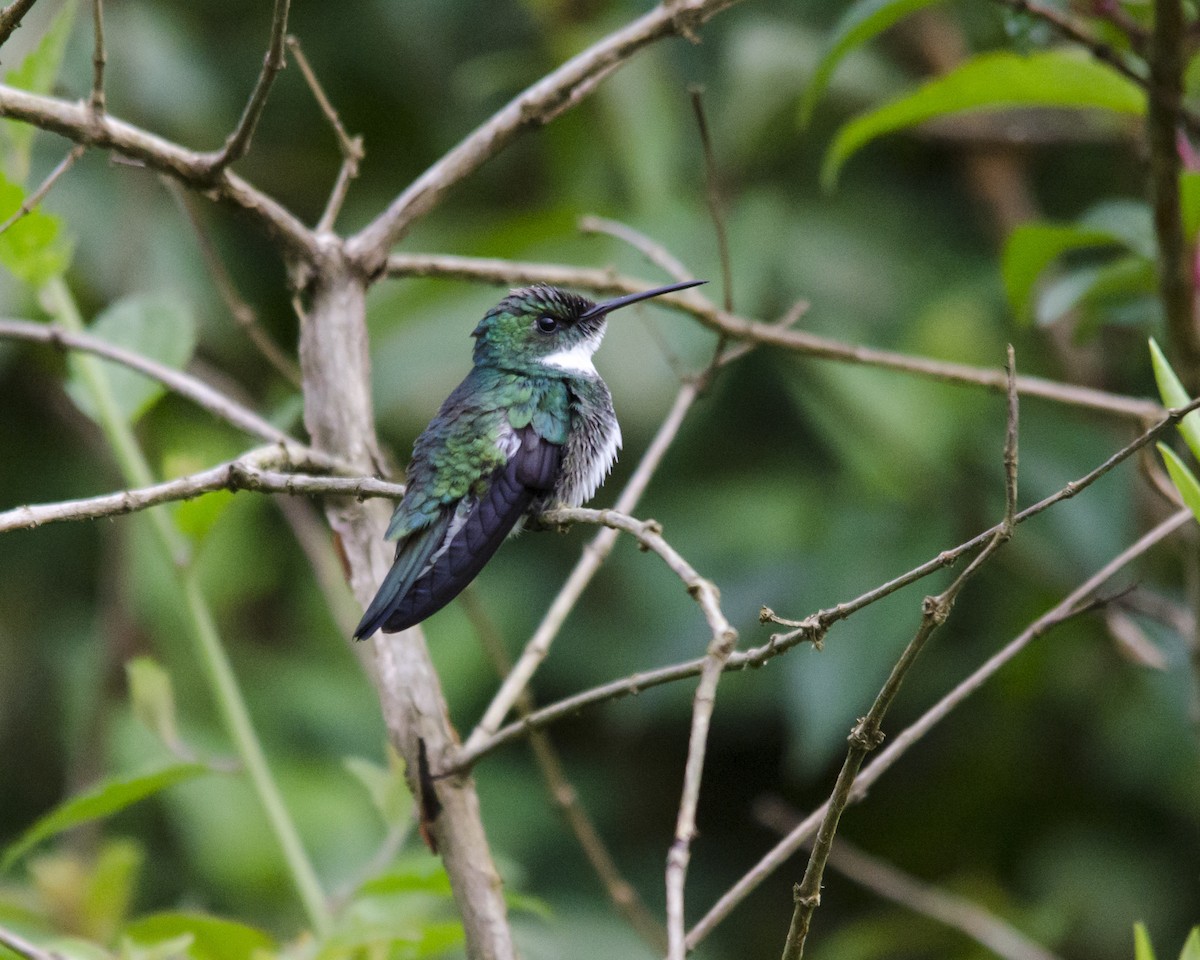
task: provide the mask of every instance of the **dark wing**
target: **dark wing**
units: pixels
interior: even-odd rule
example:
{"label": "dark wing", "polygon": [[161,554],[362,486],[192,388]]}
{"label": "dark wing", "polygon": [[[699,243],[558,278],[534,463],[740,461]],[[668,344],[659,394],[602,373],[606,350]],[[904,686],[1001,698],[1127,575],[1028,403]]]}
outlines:
{"label": "dark wing", "polygon": [[394,562],[354,633],[356,639],[366,638],[375,632],[391,614],[394,606],[411,588],[414,582],[424,572],[432,557],[445,540],[454,511],[452,507],[444,507],[431,523],[399,541]]}
{"label": "dark wing", "polygon": [[442,608],[470,583],[490,559],[536,497],[551,491],[561,467],[563,447],[544,440],[530,426],[519,432],[520,444],[505,465],[495,471],[485,493],[476,500],[466,499],[446,520],[441,544],[428,552],[419,566],[405,557],[407,542],[399,545],[397,567],[404,559],[406,570],[389,590],[396,568],[389,574],[354,636],[364,639],[380,627],[386,632],[397,632],[414,626]]}

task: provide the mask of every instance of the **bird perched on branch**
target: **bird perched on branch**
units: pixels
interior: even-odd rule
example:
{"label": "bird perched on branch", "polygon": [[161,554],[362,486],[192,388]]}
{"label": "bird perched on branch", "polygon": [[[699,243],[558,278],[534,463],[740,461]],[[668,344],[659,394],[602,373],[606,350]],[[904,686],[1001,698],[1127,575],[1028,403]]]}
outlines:
{"label": "bird perched on branch", "polygon": [[484,316],[474,331],[474,366],[415,442],[405,495],[393,514],[386,536],[398,541],[395,561],[353,635],[363,640],[377,631],[396,632],[412,627],[439,610],[468,585],[522,519],[559,505],[579,506],[594,494],[615,461],[621,438],[609,391],[591,363],[612,310],[705,282],[689,280],[597,303],[556,287],[537,285],[512,292]]}

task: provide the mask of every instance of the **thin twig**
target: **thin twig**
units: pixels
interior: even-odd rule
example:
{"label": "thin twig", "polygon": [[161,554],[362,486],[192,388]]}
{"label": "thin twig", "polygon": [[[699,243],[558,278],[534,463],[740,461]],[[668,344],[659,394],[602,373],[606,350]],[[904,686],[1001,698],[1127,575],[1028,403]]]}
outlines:
{"label": "thin twig", "polygon": [[24,16],[37,0],[15,0],[12,3],[0,10],[0,45],[4,44],[19,26]]}
{"label": "thin twig", "polygon": [[723,306],[727,313],[733,313],[733,287],[731,259],[716,160],[703,103],[703,87],[694,86],[688,89],[701,143],[705,169],[706,199],[715,232],[723,283]]}
{"label": "thin twig", "polygon": [[32,194],[25,199],[18,210],[0,224],[0,235],[6,231],[22,218],[32,212],[44,198],[60,177],[66,173],[82,155],[86,149],[83,145],[76,144],[66,155]]}
{"label": "thin twig", "polygon": [[[1068,14],[1033,0],[994,0],[1002,5],[1044,22],[1065,38],[1085,48],[1099,61],[1106,64],[1146,91],[1152,112],[1156,103],[1171,109],[1172,100],[1178,118],[1192,135],[1200,135],[1200,116],[1190,110],[1179,110],[1177,97],[1173,96],[1169,86],[1161,86],[1156,78],[1152,53],[1149,76],[1129,63],[1120,51],[1099,39]],[[1146,46],[1144,34],[1131,33],[1130,37],[1134,47],[1139,53]]]}
{"label": "thin twig", "polygon": [[290,34],[285,40],[322,113],[334,131],[343,158],[338,176],[316,228],[318,234],[331,232],[342,206],[351,181],[357,177],[364,152],[362,136],[349,136],[339,116],[318,80],[300,45],[299,39]]}
{"label": "thin twig", "polygon": [[214,491],[276,493],[300,496],[322,495],[346,496],[362,499],[377,497],[400,499],[404,492],[404,486],[370,477],[333,477],[279,472],[268,468],[322,469],[331,467],[331,459],[302,446],[278,444],[259,449],[236,459],[183,477],[147,486],[88,498],[17,507],[0,512],[0,533],[39,527],[49,523],[92,519],[129,514],[162,504],[192,499]]}
{"label": "thin twig", "polygon": [[[698,577],[690,568],[681,569],[671,566],[687,585],[689,592],[704,608],[713,632],[693,700],[692,718],[683,784],[673,840],[668,853],[665,874],[669,960],[686,960],[685,886],[692,841],[696,834],[696,814],[717,687],[726,663],[734,649],[738,635],[720,611],[718,592],[713,584]],[[649,545],[642,537],[638,538],[644,544]]]}
{"label": "thin twig", "polygon": [[[765,645],[731,655],[725,669],[733,671],[759,667],[805,641],[820,646],[829,627],[888,595],[956,562],[964,554],[983,546],[1000,531],[1002,524],[998,524],[954,548],[945,551],[887,583],[869,590],[857,598],[820,611],[801,621],[787,620],[764,608],[759,619],[797,628],[785,633],[772,635]],[[545,726],[588,706],[636,694],[646,689],[699,674],[705,661],[697,659],[631,675],[590,689],[541,708],[522,720],[505,726],[489,736],[472,736],[456,758],[453,770],[460,771],[468,768],[483,756],[539,727]],[[1175,425],[1188,413],[1200,407],[1199,398],[1187,406],[1174,410],[1147,431],[1084,476],[1067,484],[1057,492],[1016,514],[1013,521],[1018,524],[1062,501],[1073,497]]]}
{"label": "thin twig", "polygon": [[[804,331],[778,327],[718,309],[702,296],[691,292],[684,294],[671,294],[658,298],[657,302],[684,311],[709,328],[734,340],[750,341],[793,351],[801,355],[899,371],[950,383],[978,386],[1004,393],[1006,380],[1003,369],[975,367],[847,343]],[[476,280],[511,286],[541,282],[614,294],[626,294],[646,289],[651,284],[610,271],[483,258],[422,254],[391,254],[386,269],[391,276],[434,276]],[[1020,394],[1145,422],[1162,416],[1164,409],[1156,402],[1020,374],[1016,383]]]}
{"label": "thin twig", "polygon": [[242,158],[248,150],[257,125],[265,108],[270,90],[276,76],[285,65],[284,56],[284,39],[286,32],[290,0],[275,0],[270,31],[270,40],[260,73],[241,117],[221,149],[204,156],[205,174],[212,181],[228,167]]}
{"label": "thin twig", "polygon": [[89,102],[94,117],[99,118],[106,112],[106,102],[104,83],[104,75],[107,59],[104,32],[103,0],[92,0],[94,42],[93,51],[93,79]]}
{"label": "thin twig", "polygon": [[652,264],[658,267],[674,279],[683,282],[694,278],[694,273],[689,269],[665,247],[629,225],[610,219],[589,215],[580,219],[578,226],[581,232],[604,234],[620,240],[637,250]]}
{"label": "thin twig", "polygon": [[207,196],[235,207],[249,215],[280,242],[284,254],[308,263],[320,255],[313,233],[289,210],[227,169],[213,173],[211,155],[190,150],[106,113],[97,120],[87,102],[68,101],[32,93],[0,84],[0,116],[18,120],[60,135],[77,143],[110,151],[205,191]]}
{"label": "thin twig", "polygon": [[1017,399],[1014,355],[1010,345],[1007,358],[1008,402],[1006,438],[1003,457],[1006,495],[1005,516],[1000,528],[981,551],[942,594],[924,598],[920,626],[894,666],[867,714],[856,723],[851,733],[846,757],[825,810],[803,878],[794,890],[794,911],[782,956],[784,960],[802,960],[812,917],[820,903],[823,874],[830,855],[841,815],[849,802],[855,781],[868,754],[883,742],[882,721],[898,693],[905,677],[930,637],[948,618],[957,597],[968,581],[1012,535],[1016,510],[1017,482]]}
{"label": "thin twig", "polygon": [[[830,866],[859,885],[918,914],[960,931],[1004,960],[1060,960],[1057,956],[1029,938],[1007,921],[972,901],[927,883],[852,845],[844,837],[840,837],[829,858]],[[766,798],[755,803],[755,816],[759,822],[781,834],[788,834],[800,820],[794,811],[777,798]]]}
{"label": "thin twig", "polygon": [[[1194,518],[1189,510],[1181,510],[1159,524],[1081,584],[1051,610],[1037,619],[893,740],[858,776],[850,801],[857,802],[888,769],[931,729],[1033,641],[1061,623],[1089,608],[1086,602],[1090,596],[1120,570]],[[815,833],[827,810],[828,803],[814,811],[723,895],[687,935],[687,946],[693,950],[741,902]]]}
{"label": "thin twig", "polygon": [[246,433],[272,442],[296,444],[295,440],[257,414],[192,376],[131,351],[114,345],[88,334],[71,332],[54,325],[15,320],[0,319],[0,339],[18,339],[50,345],[56,348],[83,351],[123,365],[161,383],[170,390],[188,399]]}
{"label": "thin twig", "polygon": [[27,960],[65,960],[62,954],[49,950],[40,947],[16,933],[0,926],[0,944],[6,947]]}
{"label": "thin twig", "polygon": [[[549,735],[543,731],[532,731],[529,738],[530,746],[551,800],[574,834],[586,858],[599,879],[615,909],[657,954],[667,950],[667,931],[645,905],[635,889],[622,874],[575,789],[568,779],[560,757]],[[506,652],[497,628],[480,603],[474,590],[469,587],[459,596],[462,607],[500,677],[506,676],[512,670],[512,663]],[[536,709],[533,697],[527,688],[521,692],[515,706],[518,716],[524,716]]]}
{"label": "thin twig", "polygon": [[[578,225],[581,232],[608,235],[620,240],[639,252],[648,262],[662,270],[674,279],[684,281],[695,279],[695,273],[689,269],[665,247],[632,226],[613,220],[590,215],[581,218]],[[658,346],[671,370],[681,382],[692,379],[692,375],[687,373],[684,362],[668,343],[654,323],[649,322],[646,328]]]}
{"label": "thin twig", "polygon": [[196,212],[186,191],[173,179],[164,176],[162,180],[171,193],[193,229],[202,256],[218,293],[236,323],[271,366],[295,387],[301,388],[301,377],[298,364],[281,349],[261,325],[256,312],[240,295],[215,245]]}
{"label": "thin twig", "polygon": [[648,13],[597,42],[525,90],[421,174],[379,216],[347,242],[347,253],[369,277],[383,271],[391,246],[405,235],[415,221],[434,208],[444,194],[508,145],[527,128],[543,124],[593,90],[596,83],[653,42],[674,34],[688,35],[712,17],[735,4],[739,0],[676,0],[659,4]]}
{"label": "thin twig", "polygon": [[1033,0],[994,0],[999,4],[1044,22],[1060,35],[1087,49],[1096,59],[1108,65],[1139,85],[1145,87],[1148,79],[1129,65],[1119,51],[1095,37],[1071,17],[1061,10],[1046,6]]}

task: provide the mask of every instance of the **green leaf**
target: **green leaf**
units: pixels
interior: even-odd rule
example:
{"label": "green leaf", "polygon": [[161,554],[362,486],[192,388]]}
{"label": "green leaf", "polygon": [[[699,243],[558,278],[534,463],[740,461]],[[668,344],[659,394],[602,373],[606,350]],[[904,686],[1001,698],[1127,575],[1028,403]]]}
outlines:
{"label": "green leaf", "polygon": [[807,126],[817,102],[824,92],[836,68],[847,54],[911,13],[941,0],[859,0],[847,8],[833,30],[801,101],[800,120],[802,128]]}
{"label": "green leaf", "polygon": [[169,787],[206,773],[208,768],[200,763],[180,763],[170,765],[144,774],[121,778],[106,779],[89,789],[67,800],[37,821],[7,848],[0,862],[0,871],[6,870],[21,857],[40,842],[71,828],[108,816]]}
{"label": "green leaf", "polygon": [[1157,242],[1154,231],[1152,211],[1145,202],[1121,198],[1100,201],[1091,207],[1079,220],[1079,226],[1088,230],[1095,230],[1106,233],[1135,253],[1148,260],[1154,260],[1157,255]]}
{"label": "green leaf", "polygon": [[849,157],[874,138],[942,116],[964,111],[980,111],[1041,106],[1102,109],[1124,114],[1140,115],[1145,110],[1145,96],[1141,89],[1116,71],[1096,61],[1064,51],[1049,51],[1023,56],[1009,52],[997,52],[978,55],[947,74],[928,81],[914,92],[907,94],[847,123],[841,128],[825,158],[821,178],[826,189],[834,187],[839,170]]}
{"label": "green leaf", "polygon": [[1083,313],[1075,332],[1081,340],[1092,334],[1102,321],[1134,323],[1147,320],[1145,311],[1123,318],[1117,308],[1122,304],[1127,305],[1141,297],[1151,310],[1158,310],[1155,294],[1157,281],[1154,262],[1131,254],[1101,265],[1081,267],[1068,272],[1047,286],[1037,305],[1036,316],[1038,325],[1049,325],[1070,311],[1078,308]]}
{"label": "green leaf", "polygon": [[1134,924],[1135,960],[1155,960],[1154,952],[1149,938],[1148,931],[1143,923],[1139,922]]}
{"label": "green leaf", "polygon": [[359,954],[366,949],[366,956],[374,955],[373,947],[392,947],[381,954],[396,960],[420,960],[427,957],[441,957],[463,944],[465,938],[462,924],[457,921],[437,921],[384,916],[367,921],[353,917],[328,938],[324,949],[317,954],[318,960]]}
{"label": "green leaf", "polygon": [[[1173,370],[1155,339],[1150,338],[1149,343],[1153,370],[1160,395],[1165,406],[1176,409],[1188,405],[1192,399]],[[1185,416],[1177,426],[1194,457],[1200,460],[1200,409]]]}
{"label": "green leaf", "polygon": [[1109,231],[1073,225],[1060,225],[1045,223],[1029,223],[1016,227],[1009,236],[1003,253],[1001,271],[1006,294],[1013,313],[1019,322],[1028,323],[1032,318],[1032,294],[1038,278],[1051,263],[1068,251],[1080,249],[1112,246],[1119,242]]}
{"label": "green leaf", "polygon": [[136,920],[125,927],[123,935],[132,945],[143,950],[165,942],[174,942],[184,937],[191,941],[185,948],[187,956],[193,960],[253,960],[260,951],[273,953],[278,949],[272,938],[263,931],[245,924],[205,914],[180,911],[173,911],[153,914]]}
{"label": "green leaf", "polygon": [[[46,33],[20,66],[8,72],[5,79],[7,84],[18,89],[41,94],[50,92],[57,78],[75,15],[75,0],[67,0],[52,20]],[[2,126],[11,149],[0,154],[7,153],[8,173],[17,183],[23,183],[28,173],[29,155],[35,128],[31,125],[13,120],[4,120]]]}
{"label": "green leaf", "polygon": [[178,752],[181,744],[176,723],[176,713],[172,682],[168,673],[151,657],[138,657],[126,663],[126,671],[132,708],[137,719],[173,752]]}
{"label": "green leaf", "polygon": [[[135,296],[117,302],[101,313],[88,328],[89,333],[112,344],[126,348],[171,367],[182,368],[191,356],[196,344],[196,325],[190,310],[177,299],[160,296]],[[130,421],[137,421],[166,391],[161,384],[121,365],[100,361],[104,364],[114,398],[121,413]],[[66,389],[81,411],[98,421],[100,417],[83,374],[79,357],[73,354],[68,360],[69,378]]]}
{"label": "green leaf", "polygon": [[1184,235],[1189,242],[1194,242],[1200,230],[1200,172],[1194,171],[1183,171],[1180,177],[1180,204]]}
{"label": "green leaf", "polygon": [[428,857],[396,865],[391,869],[366,881],[358,889],[357,896],[376,896],[400,893],[425,893],[441,898],[452,898],[452,889],[448,877],[441,863]]}
{"label": "green leaf", "polygon": [[[64,272],[69,264],[72,250],[72,243],[63,230],[61,219],[42,211],[39,207],[33,210],[16,221],[0,234],[0,263],[19,279],[33,286],[39,286],[47,280]],[[0,224],[7,222],[22,206],[26,199],[25,191],[0,173]]]}
{"label": "green leaf", "polygon": [[186,957],[195,939],[191,934],[184,934],[178,937],[145,945],[134,942],[127,937],[123,937],[120,942],[120,960],[178,960],[182,957]]}
{"label": "green leaf", "polygon": [[82,907],[83,930],[93,939],[101,943],[109,943],[125,919],[134,896],[137,878],[144,860],[143,849],[134,841],[118,839],[106,842],[101,849],[88,879]]}
{"label": "green leaf", "polygon": [[1157,448],[1165,463],[1169,474],[1184,503],[1191,511],[1196,519],[1200,522],[1200,482],[1173,450],[1163,444],[1159,443]]}
{"label": "green leaf", "polygon": [[1179,960],[1200,960],[1200,927],[1193,927],[1188,936],[1182,949]]}

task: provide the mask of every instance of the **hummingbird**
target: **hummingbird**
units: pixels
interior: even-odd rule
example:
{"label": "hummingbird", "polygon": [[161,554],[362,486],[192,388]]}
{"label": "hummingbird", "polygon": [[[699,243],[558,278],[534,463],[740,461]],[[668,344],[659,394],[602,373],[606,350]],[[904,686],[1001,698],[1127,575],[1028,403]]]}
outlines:
{"label": "hummingbird", "polygon": [[472,581],[510,533],[552,506],[580,506],[595,493],[615,461],[622,439],[609,390],[591,362],[601,343],[609,313],[633,303],[707,282],[697,279],[651,289],[598,303],[556,287],[541,284],[515,290],[484,315],[472,334],[475,339],[472,370],[441,406],[439,412],[415,441],[405,495],[395,510],[385,537],[398,541],[394,563],[353,634],[365,640],[378,630],[397,632],[416,625],[446,605]]}

